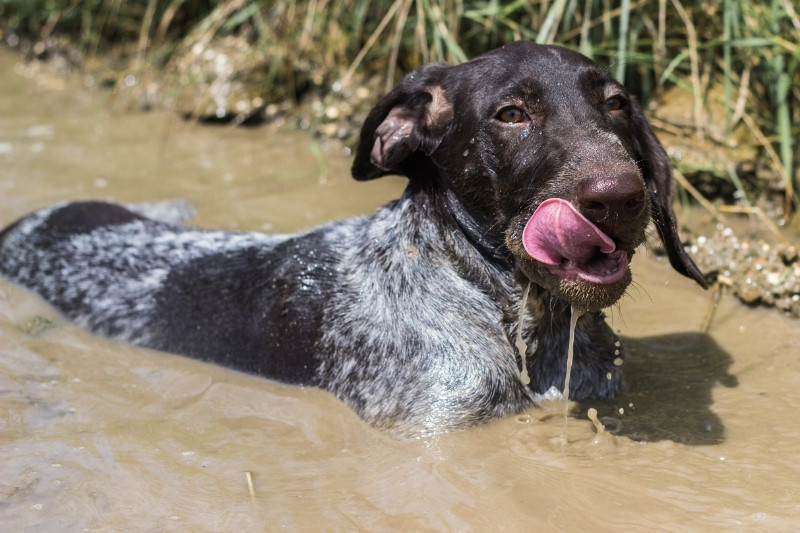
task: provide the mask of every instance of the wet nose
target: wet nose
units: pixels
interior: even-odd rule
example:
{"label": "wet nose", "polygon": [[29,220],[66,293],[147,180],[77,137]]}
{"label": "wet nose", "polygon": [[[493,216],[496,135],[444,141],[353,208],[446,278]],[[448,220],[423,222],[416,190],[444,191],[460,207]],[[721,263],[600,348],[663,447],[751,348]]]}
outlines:
{"label": "wet nose", "polygon": [[589,219],[596,224],[614,226],[619,222],[629,221],[639,216],[645,208],[646,194],[640,177],[632,173],[609,177],[602,177],[583,180],[578,186],[577,203],[581,212]]}

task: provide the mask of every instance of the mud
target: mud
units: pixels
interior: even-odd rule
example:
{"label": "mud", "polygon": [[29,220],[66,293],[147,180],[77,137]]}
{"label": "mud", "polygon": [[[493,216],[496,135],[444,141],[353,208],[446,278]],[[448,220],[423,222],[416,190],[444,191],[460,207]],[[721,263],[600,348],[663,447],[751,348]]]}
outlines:
{"label": "mud", "polygon": [[780,239],[766,237],[741,229],[748,224],[739,224],[735,227],[719,223],[692,238],[689,250],[701,270],[713,274],[717,281],[716,291],[731,293],[746,304],[753,306],[760,305],[774,308],[788,316],[800,318],[800,255],[796,241],[780,234]]}
{"label": "mud", "polygon": [[[711,296],[672,272],[667,262],[643,248],[634,260],[635,283],[621,304],[609,310],[609,320],[627,347],[627,392],[610,404],[572,405],[566,444],[560,440],[563,424],[560,401],[462,433],[399,442],[369,428],[334,398],[318,390],[290,387],[179,357],[118,344],[91,335],[68,323],[37,297],[0,279],[0,523],[10,531],[148,530],[169,531],[379,531],[677,531],[789,531],[800,522],[800,431],[796,413],[800,400],[800,325],[770,309],[745,307],[729,294],[722,294],[708,332],[701,329]],[[198,226],[286,231],[301,230],[330,219],[368,211],[399,194],[400,178],[355,184],[349,177],[347,151],[333,145],[318,158],[304,133],[266,128],[247,130],[189,125],[168,114],[114,113],[100,95],[71,87],[51,88],[14,73],[15,58],[0,54],[0,226],[40,206],[73,198],[109,198],[129,202],[185,197],[196,206]],[[599,432],[586,413],[594,408],[607,432]]]}

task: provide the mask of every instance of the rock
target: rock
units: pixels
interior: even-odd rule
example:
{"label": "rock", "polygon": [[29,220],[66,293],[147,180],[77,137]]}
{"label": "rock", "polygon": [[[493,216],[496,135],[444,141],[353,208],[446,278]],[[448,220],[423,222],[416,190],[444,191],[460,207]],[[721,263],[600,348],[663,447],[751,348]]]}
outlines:
{"label": "rock", "polygon": [[773,306],[791,316],[800,318],[800,256],[795,245],[788,243],[772,243],[763,238],[752,236],[742,236],[730,227],[718,223],[709,234],[693,236],[687,249],[702,272],[718,272],[719,283],[730,290],[735,296],[748,305]]}
{"label": "rock", "polygon": [[208,42],[199,40],[172,59],[171,73],[168,77],[168,84],[176,87],[175,109],[183,115],[197,118],[223,121],[241,117],[252,117],[261,113],[266,105],[263,90],[261,68],[267,62],[260,52],[242,37],[227,36]]}

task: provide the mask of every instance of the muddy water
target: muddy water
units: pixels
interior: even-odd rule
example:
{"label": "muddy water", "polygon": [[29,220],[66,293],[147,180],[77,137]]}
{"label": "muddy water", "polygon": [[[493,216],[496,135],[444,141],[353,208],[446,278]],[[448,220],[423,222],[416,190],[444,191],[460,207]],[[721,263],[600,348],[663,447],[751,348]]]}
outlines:
{"label": "muddy water", "polygon": [[[699,333],[708,296],[672,272],[665,262],[642,255],[634,260],[636,283],[620,306],[609,311],[610,321],[626,342],[628,392],[611,405],[573,405],[566,446],[561,444],[561,406],[558,402],[464,432],[423,440],[395,441],[369,428],[331,396],[317,390],[289,387],[178,357],[108,342],[70,325],[36,297],[0,279],[0,529],[11,531],[522,531],[714,531],[719,530],[790,531],[800,526],[800,360],[800,326],[772,312],[748,309],[724,297],[708,334]],[[163,115],[133,115],[112,111],[101,96],[75,89],[48,88],[13,73],[13,58],[0,55],[0,225],[49,202],[93,196],[128,201],[187,198],[197,207],[199,226],[287,231],[307,228],[323,220],[371,210],[398,193],[400,180],[355,184],[347,176],[348,160],[338,147],[325,151],[325,182],[304,135],[266,128],[253,131],[195,127]],[[614,436],[597,432],[585,413],[592,406]]]}

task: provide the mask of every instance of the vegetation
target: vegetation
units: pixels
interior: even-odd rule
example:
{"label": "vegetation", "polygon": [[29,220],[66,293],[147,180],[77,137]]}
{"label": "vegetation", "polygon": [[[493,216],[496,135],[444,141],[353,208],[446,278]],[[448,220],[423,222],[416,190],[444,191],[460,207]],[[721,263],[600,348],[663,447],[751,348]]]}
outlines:
{"label": "vegetation", "polygon": [[[616,77],[638,92],[643,101],[661,97],[671,88],[683,86],[690,91],[694,134],[700,140],[711,136],[714,142],[735,145],[734,130],[744,128],[757,145],[765,165],[780,181],[787,213],[791,209],[799,174],[797,139],[800,135],[800,20],[794,0],[545,0],[284,0],[0,0],[0,27],[7,43],[42,42],[54,36],[66,37],[90,57],[113,50],[131,68],[172,68],[174,59],[190,48],[229,36],[246,41],[252,53],[246,76],[257,80],[265,102],[297,97],[309,89],[334,92],[377,73],[391,86],[397,77],[421,64],[436,61],[459,62],[507,42],[521,38],[570,46],[608,66]],[[711,95],[717,93],[724,112],[722,139],[709,133],[707,116]],[[736,169],[731,167],[727,177],[746,201],[746,192]]]}

